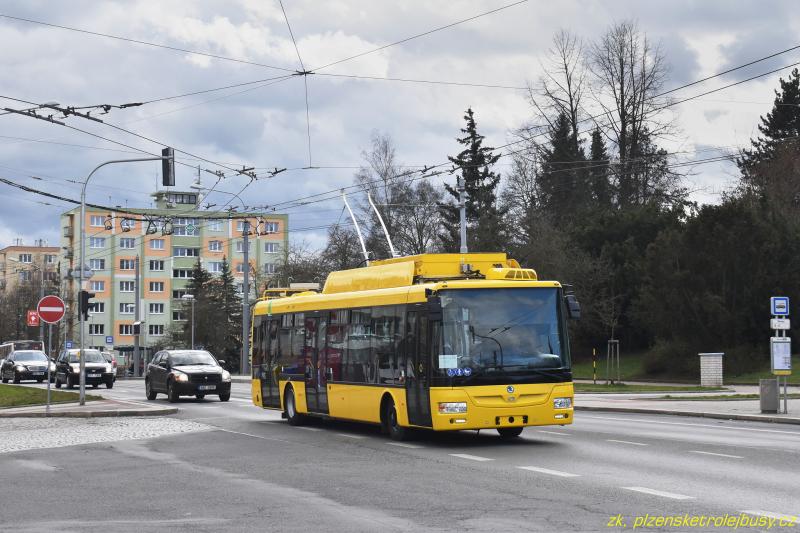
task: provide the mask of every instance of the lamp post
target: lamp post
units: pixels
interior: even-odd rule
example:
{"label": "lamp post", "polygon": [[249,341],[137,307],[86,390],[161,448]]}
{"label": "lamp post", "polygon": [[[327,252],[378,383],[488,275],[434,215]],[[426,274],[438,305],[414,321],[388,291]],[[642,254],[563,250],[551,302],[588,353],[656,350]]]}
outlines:
{"label": "lamp post", "polygon": [[181,298],[186,301],[191,301],[191,314],[192,312],[191,321],[191,349],[195,349],[195,299],[194,295],[188,294],[184,294]]}
{"label": "lamp post", "polygon": [[[154,156],[154,157],[117,160],[112,160],[104,162],[95,167],[84,180],[81,193],[80,218],[80,248],[78,284],[78,291],[83,290],[84,271],[89,269],[85,263],[85,252],[86,226],[85,222],[86,210],[86,188],[91,178],[97,170],[107,165],[130,162],[159,161],[174,159],[174,156]],[[80,355],[79,359],[80,369],[79,382],[80,386],[79,397],[79,403],[81,406],[85,405],[85,368],[84,345],[84,322],[83,313],[79,313],[79,343]]]}

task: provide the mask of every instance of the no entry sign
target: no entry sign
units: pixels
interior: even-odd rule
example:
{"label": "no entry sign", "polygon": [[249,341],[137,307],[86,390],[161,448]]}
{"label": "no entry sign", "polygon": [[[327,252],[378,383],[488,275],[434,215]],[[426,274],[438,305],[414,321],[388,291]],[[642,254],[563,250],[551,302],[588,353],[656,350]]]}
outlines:
{"label": "no entry sign", "polygon": [[57,296],[51,295],[42,298],[37,305],[37,311],[40,318],[47,323],[57,323],[65,316],[65,305],[62,299]]}

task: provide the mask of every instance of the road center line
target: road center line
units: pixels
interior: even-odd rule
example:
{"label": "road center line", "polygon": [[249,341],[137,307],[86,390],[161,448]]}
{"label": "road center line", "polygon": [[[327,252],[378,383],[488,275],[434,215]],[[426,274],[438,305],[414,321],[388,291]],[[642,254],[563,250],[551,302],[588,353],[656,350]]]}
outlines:
{"label": "road center line", "polygon": [[662,491],[657,490],[644,487],[621,487],[622,489],[653,495],[672,499],[681,500],[685,500],[694,499],[694,497],[690,496],[673,493]]}
{"label": "road center line", "polygon": [[419,449],[424,447],[420,445],[396,442],[387,442],[386,444],[388,445],[412,449]]}
{"label": "road center line", "polygon": [[478,456],[467,454],[448,454],[451,456],[464,459],[476,461],[491,461],[495,459]]}
{"label": "road center line", "polygon": [[798,519],[796,515],[776,513],[767,511],[759,510],[742,510],[741,513],[750,515],[767,517],[779,520],[783,520],[787,521],[791,520],[796,523]]}
{"label": "road center line", "polygon": [[297,427],[295,428],[298,429],[309,431],[320,431],[320,429],[318,428],[302,426]]}
{"label": "road center line", "polygon": [[571,436],[571,434],[569,433],[553,431],[541,430],[538,431],[541,433],[543,433],[556,435],[567,436]]}
{"label": "road center line", "polygon": [[648,444],[644,443],[635,442],[622,440],[609,439],[605,439],[607,440],[607,442],[619,443],[638,446],[648,446]]}
{"label": "road center line", "polygon": [[357,439],[361,439],[365,438],[364,436],[348,434],[341,433],[337,433],[337,435],[350,438]]}
{"label": "road center line", "polygon": [[562,477],[578,477],[581,475],[566,472],[537,467],[531,466],[519,466],[516,468],[524,470],[551,475]]}
{"label": "road center line", "polygon": [[693,453],[707,455],[738,459],[742,459],[745,457],[741,456],[718,453],[702,451],[695,451],[693,450],[688,453]]}
{"label": "road center line", "polygon": [[585,418],[603,420],[611,420],[638,423],[642,423],[670,425],[697,427],[703,427],[717,429],[727,429],[745,431],[772,433],[787,434],[800,437],[800,432],[787,431],[767,429],[751,428],[728,426],[709,424],[701,424],[681,422],[673,422],[654,420],[645,420],[633,418],[629,418],[602,416],[593,416],[580,414],[580,418]]}

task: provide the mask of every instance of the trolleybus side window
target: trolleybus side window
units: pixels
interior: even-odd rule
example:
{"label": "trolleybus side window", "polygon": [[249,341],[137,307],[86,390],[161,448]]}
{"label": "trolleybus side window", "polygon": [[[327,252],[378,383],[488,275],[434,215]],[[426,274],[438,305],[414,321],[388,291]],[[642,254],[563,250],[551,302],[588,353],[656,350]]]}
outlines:
{"label": "trolleybus side window", "polygon": [[332,380],[335,381],[343,380],[343,369],[344,357],[346,349],[346,329],[348,322],[348,310],[339,310],[330,312],[330,318],[327,331],[326,350],[328,358],[328,364],[332,371],[333,375]]}
{"label": "trolleybus side window", "polygon": [[279,333],[279,341],[278,362],[283,368],[283,372],[287,374],[292,374],[297,373],[292,355],[291,344],[291,338],[293,322],[293,314],[281,315],[281,323]]}
{"label": "trolleybus side window", "polygon": [[371,308],[364,308],[351,310],[350,323],[347,327],[347,335],[346,340],[347,348],[344,380],[359,383],[369,383],[374,381],[374,372],[370,365],[372,335],[371,326]]}
{"label": "trolleybus side window", "polygon": [[399,325],[404,309],[399,306],[387,306],[373,308],[374,339],[372,347],[374,360],[378,363],[378,382],[382,384],[397,384],[402,366],[399,341],[402,330]]}
{"label": "trolleybus side window", "polygon": [[291,345],[291,352],[294,365],[298,374],[305,374],[308,369],[307,366],[311,364],[309,359],[308,363],[305,359],[304,341],[305,337],[305,319],[303,313],[294,313],[294,325],[292,330]]}
{"label": "trolleybus side window", "polygon": [[252,358],[251,362],[252,372],[252,376],[255,378],[260,378],[261,374],[261,366],[263,363],[263,345],[264,337],[261,330],[264,323],[264,317],[255,317],[253,321]]}

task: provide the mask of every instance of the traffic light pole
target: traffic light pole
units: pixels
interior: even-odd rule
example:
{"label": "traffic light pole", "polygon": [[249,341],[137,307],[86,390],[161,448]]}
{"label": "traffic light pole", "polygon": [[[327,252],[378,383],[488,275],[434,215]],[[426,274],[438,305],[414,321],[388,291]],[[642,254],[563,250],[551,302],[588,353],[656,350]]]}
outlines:
{"label": "traffic light pole", "polygon": [[[80,218],[80,255],[78,272],[79,290],[83,290],[85,260],[85,250],[86,226],[85,222],[86,210],[86,188],[91,178],[98,169],[111,164],[134,162],[174,160],[174,156],[139,158],[107,161],[95,167],[87,177],[83,183],[81,195]],[[81,406],[85,405],[85,368],[84,345],[84,312],[79,312],[79,350],[80,379],[79,403]],[[166,165],[174,174],[174,165]]]}

